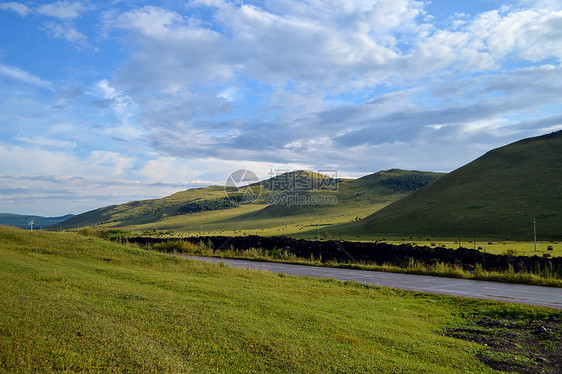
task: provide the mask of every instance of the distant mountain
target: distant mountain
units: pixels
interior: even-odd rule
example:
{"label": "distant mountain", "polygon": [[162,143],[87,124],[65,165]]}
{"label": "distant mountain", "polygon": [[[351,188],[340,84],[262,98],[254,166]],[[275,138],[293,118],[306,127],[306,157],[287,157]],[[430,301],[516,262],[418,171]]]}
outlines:
{"label": "distant mountain", "polygon": [[59,217],[45,217],[32,215],[28,215],[30,216],[7,213],[0,213],[0,225],[17,227],[18,228],[30,228],[29,221],[34,220],[34,227],[35,229],[51,227],[74,216],[71,214]]}
{"label": "distant mountain", "polygon": [[[330,220],[334,222],[335,217],[342,221],[358,218],[401,198],[443,175],[438,173],[393,169],[387,171],[383,171],[357,179],[337,179],[313,172],[303,171],[289,172],[239,189],[220,186],[213,186],[182,191],[164,198],[132,202],[105,207],[77,215],[63,222],[62,227],[66,229],[95,225],[94,226],[135,229],[170,229],[184,231],[200,231],[204,225],[206,230],[213,231],[251,229],[282,231],[289,223],[295,228]],[[247,196],[258,197],[250,204],[246,200]]]}
{"label": "distant mountain", "polygon": [[548,135],[525,139],[491,151],[477,159],[404,198],[389,205],[358,222],[341,225],[338,229],[349,235],[381,234],[424,235],[455,237],[459,232],[465,235],[475,234],[481,237],[494,237],[533,240],[533,219],[536,219],[537,234],[539,239],[546,240],[562,239],[562,130]]}

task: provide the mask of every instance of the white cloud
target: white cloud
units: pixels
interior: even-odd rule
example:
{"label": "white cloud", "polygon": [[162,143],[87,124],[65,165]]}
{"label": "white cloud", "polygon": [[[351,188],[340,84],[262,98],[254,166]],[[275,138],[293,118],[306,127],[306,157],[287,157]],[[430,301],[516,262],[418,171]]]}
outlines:
{"label": "white cloud", "polygon": [[43,26],[46,31],[50,37],[57,38],[65,39],[71,42],[80,44],[87,45],[86,41],[87,39],[86,35],[78,31],[73,25],[68,23],[64,23],[46,22]]}
{"label": "white cloud", "polygon": [[76,18],[80,16],[82,12],[90,9],[90,7],[78,2],[63,1],[60,1],[49,4],[46,4],[38,7],[37,12],[41,14],[65,20],[71,20]]}
{"label": "white cloud", "polygon": [[51,82],[45,81],[31,73],[26,71],[19,68],[6,65],[0,63],[0,75],[1,75],[29,84],[43,88],[52,88]]}
{"label": "white cloud", "polygon": [[134,158],[116,152],[108,151],[92,151],[89,156],[85,161],[89,168],[104,170],[105,174],[116,176],[122,175],[125,171],[133,168],[134,164]]}
{"label": "white cloud", "polygon": [[190,30],[184,26],[185,20],[182,16],[175,12],[152,6],[146,6],[140,9],[130,11],[122,14],[113,22],[113,26],[121,28],[133,30],[144,36],[159,39],[165,39],[171,37],[175,34],[177,38],[185,37]]}
{"label": "white cloud", "polygon": [[35,145],[42,147],[52,148],[71,149],[75,149],[77,145],[75,142],[65,141],[67,140],[54,139],[43,137],[20,137],[15,139],[28,144]]}
{"label": "white cloud", "polygon": [[115,126],[105,126],[104,131],[112,137],[128,140],[137,139],[145,134],[144,128],[135,120],[138,114],[138,108],[134,101],[127,95],[113,87],[105,78],[95,84],[92,94],[103,97],[105,103],[110,106],[120,123]]}
{"label": "white cloud", "polygon": [[0,4],[0,9],[3,10],[9,10],[13,11],[17,13],[21,16],[24,17],[30,13],[32,12],[32,10],[24,4],[15,2],[8,2]]}
{"label": "white cloud", "polygon": [[[101,176],[110,175],[117,176],[123,174],[134,165],[134,158],[130,156],[122,155],[118,153],[109,151],[92,151],[83,158],[76,156],[71,150],[48,150],[36,145],[29,147],[25,147],[13,145],[4,145],[0,144],[0,159],[12,161],[3,165],[2,172],[5,173],[20,174],[23,169],[28,173],[33,174],[65,175],[82,176]],[[49,144],[42,144],[43,147]]]}
{"label": "white cloud", "polygon": [[[378,144],[400,140],[412,141],[431,125],[443,129],[450,125],[478,126],[479,121],[492,121],[513,114],[514,108],[538,108],[541,102],[550,102],[549,93],[534,86],[524,91],[534,97],[525,103],[509,89],[502,89],[501,95],[513,96],[513,100],[493,101],[481,90],[495,78],[488,72],[506,68],[506,63],[531,58],[525,55],[532,45],[539,49],[534,55],[538,59],[557,56],[558,39],[546,37],[557,34],[557,13],[545,10],[530,11],[506,8],[477,15],[457,14],[450,29],[424,23],[432,21],[420,2],[410,1],[329,1],[320,7],[316,1],[267,1],[260,5],[237,5],[224,1],[202,1],[190,3],[188,10],[203,6],[211,7],[212,21],[194,18],[199,12],[182,12],[149,6],[114,15],[109,20],[110,27],[127,31],[125,39],[131,58],[107,84],[126,95],[141,108],[139,119],[148,131],[143,138],[157,153],[173,158],[190,159],[204,156],[219,159],[258,160],[277,163],[283,160],[306,162],[315,148],[324,142],[385,78],[389,77],[408,56],[411,48],[417,50],[409,64],[390,82],[390,94],[378,97],[362,109],[326,147],[336,147],[340,144]],[[217,127],[158,65],[159,64],[193,94],[206,110],[220,121]],[[322,160],[362,157],[357,153],[322,150]],[[474,72],[483,77],[480,83],[472,82],[468,90],[454,74],[465,75]],[[405,83],[415,88],[403,90],[399,86]],[[163,175],[166,166],[153,171]],[[236,95],[232,95],[230,87],[236,87]],[[147,54],[155,56],[159,62],[153,61]],[[457,96],[449,86],[456,86]],[[233,136],[225,135],[223,127]]]}
{"label": "white cloud", "polygon": [[141,175],[151,181],[156,182],[169,182],[178,184],[195,182],[220,185],[224,185],[229,175],[233,172],[240,169],[245,169],[253,171],[261,181],[271,176],[272,170],[290,170],[307,169],[311,170],[313,168],[310,164],[288,163],[277,163],[265,161],[241,161],[210,157],[200,158],[195,157],[188,160],[175,157],[165,156],[159,156],[147,161],[140,170]]}
{"label": "white cloud", "polygon": [[65,39],[70,42],[75,43],[82,48],[92,48],[90,44],[87,41],[88,37],[77,29],[74,24],[74,20],[79,17],[80,17],[83,12],[93,9],[90,5],[79,2],[60,1],[40,6],[36,9],[39,14],[58,19],[45,22],[42,24],[43,28],[50,37]]}
{"label": "white cloud", "polygon": [[539,61],[553,56],[562,62],[562,12],[542,9],[537,10],[489,11],[478,15],[470,20],[463,20],[463,24],[455,23],[452,29],[435,29],[429,37],[419,41],[412,63],[417,66],[413,70],[419,74],[426,74],[431,71],[440,71],[448,73],[451,69],[474,72],[499,69],[510,60],[525,60],[533,62]]}

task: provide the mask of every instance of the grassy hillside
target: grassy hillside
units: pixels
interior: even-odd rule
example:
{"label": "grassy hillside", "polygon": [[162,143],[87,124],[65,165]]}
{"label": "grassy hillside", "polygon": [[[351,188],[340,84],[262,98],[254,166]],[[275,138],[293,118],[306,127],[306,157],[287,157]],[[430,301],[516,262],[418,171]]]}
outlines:
{"label": "grassy hillside", "polygon": [[29,228],[29,220],[35,220],[34,228],[44,228],[55,225],[72,217],[72,215],[67,215],[59,217],[45,217],[33,215],[22,215],[7,213],[0,213],[0,225],[10,226],[14,227],[23,228]]}
{"label": "grassy hillside", "polygon": [[[445,330],[464,325],[463,314],[470,314],[533,317],[554,315],[553,311],[513,305],[404,292],[335,281],[278,275],[186,260],[154,252],[149,252],[67,232],[29,232],[0,226],[0,372],[69,372],[84,371],[107,372],[263,372],[276,373],[395,372],[484,373],[493,371],[478,360],[482,355],[497,358],[488,347],[446,336]],[[534,365],[534,361],[511,349],[507,358]]]}
{"label": "grassy hillside", "polygon": [[[214,186],[183,191],[161,199],[139,201],[102,208],[78,215],[62,223],[63,228],[69,229],[89,225],[104,227],[118,227],[141,232],[145,230],[171,230],[184,233],[227,234],[253,233],[263,235],[288,234],[301,232],[316,226],[350,221],[367,215],[409,194],[420,186],[441,176],[442,174],[394,169],[369,175],[359,179],[341,179],[333,180],[320,174],[308,172],[293,172],[280,175],[237,191],[229,190],[227,194],[224,187]],[[247,189],[251,189],[258,198],[249,204],[228,204],[230,196],[243,196]],[[279,200],[281,198],[302,198],[307,202],[313,198],[315,204],[292,203]]]}
{"label": "grassy hillside", "polygon": [[474,161],[444,176],[435,182],[355,223],[337,228],[347,234],[364,236],[382,234],[447,237],[456,237],[459,232],[465,235],[476,234],[479,238],[490,237],[533,240],[533,218],[537,221],[537,239],[548,240],[562,239],[562,131],[523,140],[491,151]]}

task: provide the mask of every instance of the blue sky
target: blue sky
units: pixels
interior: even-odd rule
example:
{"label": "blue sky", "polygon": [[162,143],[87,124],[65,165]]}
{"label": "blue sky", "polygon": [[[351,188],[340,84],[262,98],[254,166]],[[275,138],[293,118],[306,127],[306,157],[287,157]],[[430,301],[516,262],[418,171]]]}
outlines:
{"label": "blue sky", "polygon": [[231,172],[245,167],[265,179],[272,170],[338,170],[340,177],[355,177],[390,168],[451,171],[492,149],[519,139],[562,129],[562,6],[559,1],[427,1],[393,0],[370,1],[300,0],[250,1],[197,0],[193,1],[1,2],[0,12],[0,212],[49,215],[75,213],[132,200],[165,196],[182,189],[224,183]]}

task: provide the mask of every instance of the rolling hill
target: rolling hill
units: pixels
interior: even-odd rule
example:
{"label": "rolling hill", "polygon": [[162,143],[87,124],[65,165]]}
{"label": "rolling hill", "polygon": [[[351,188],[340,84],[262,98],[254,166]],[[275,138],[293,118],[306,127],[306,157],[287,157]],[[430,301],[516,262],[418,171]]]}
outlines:
{"label": "rolling hill", "polygon": [[533,219],[536,219],[537,234],[538,240],[553,240],[562,239],[562,130],[547,135],[526,139],[492,150],[481,157],[400,200],[395,202],[357,222],[339,226],[337,230],[349,235],[372,236],[377,234],[418,235],[444,237],[456,237],[459,233],[483,237],[533,240]]}
{"label": "rolling hill", "polygon": [[43,228],[55,225],[59,223],[72,217],[71,214],[59,217],[45,217],[34,215],[23,215],[7,213],[0,213],[0,225],[9,226],[20,228],[28,228],[30,219],[35,221],[34,226],[36,228]]}
{"label": "rolling hill", "polygon": [[[332,179],[317,173],[302,171],[290,172],[238,189],[213,186],[182,191],[165,198],[131,202],[124,204],[104,207],[75,216],[61,223],[63,228],[71,229],[83,226],[95,226],[107,228],[123,228],[131,230],[172,230],[181,232],[227,234],[255,233],[263,235],[283,233],[295,233],[317,225],[326,225],[358,219],[399,199],[441,176],[437,173],[393,169],[387,171],[383,171],[357,179]],[[241,199],[250,189],[257,198],[250,203]]]}

